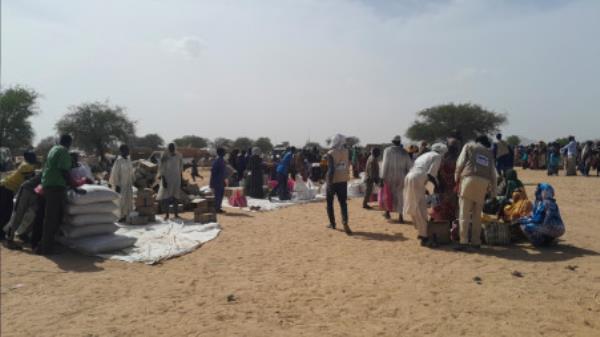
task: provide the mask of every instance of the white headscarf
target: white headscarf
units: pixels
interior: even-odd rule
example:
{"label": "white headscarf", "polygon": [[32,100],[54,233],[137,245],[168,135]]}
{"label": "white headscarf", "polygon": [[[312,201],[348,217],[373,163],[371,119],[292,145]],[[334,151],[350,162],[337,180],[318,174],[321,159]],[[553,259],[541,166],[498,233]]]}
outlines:
{"label": "white headscarf", "polygon": [[340,134],[336,134],[332,139],[331,146],[334,149],[342,149],[346,142],[346,137]]}
{"label": "white headscarf", "polygon": [[431,146],[432,151],[436,152],[441,155],[444,155],[448,150],[447,146],[445,144],[441,143],[436,143]]}

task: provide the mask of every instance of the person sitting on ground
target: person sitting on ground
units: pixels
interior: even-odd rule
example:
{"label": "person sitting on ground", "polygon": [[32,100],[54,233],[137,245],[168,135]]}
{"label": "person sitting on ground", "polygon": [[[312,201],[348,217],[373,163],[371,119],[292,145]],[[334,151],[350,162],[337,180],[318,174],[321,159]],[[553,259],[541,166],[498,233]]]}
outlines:
{"label": "person sitting on ground", "polygon": [[505,200],[510,200],[512,196],[515,189],[519,188],[523,188],[523,184],[518,178],[517,172],[513,169],[509,169],[505,171],[505,176],[501,183],[500,183],[498,187],[499,193],[498,192],[499,197],[499,201],[502,202]]}
{"label": "person sitting on ground", "polygon": [[513,192],[509,203],[505,205],[501,212],[501,216],[504,221],[508,223],[511,223],[531,214],[533,206],[531,202],[528,198],[524,188],[522,187],[517,187]]}
{"label": "person sitting on ground", "polygon": [[379,158],[381,151],[378,147],[373,148],[369,157],[367,161],[365,175],[366,192],[363,201],[363,209],[372,209],[368,204],[371,198],[373,192],[373,188],[375,184],[379,184],[380,180],[379,163]]}
{"label": "person sitting on ground", "polygon": [[31,151],[24,152],[24,160],[15,171],[12,172],[6,177],[0,181],[0,240],[5,237],[5,233],[1,229],[9,222],[13,209],[13,200],[15,195],[23,183],[27,180],[33,177],[36,164],[37,164],[37,159],[35,153]]}
{"label": "person sitting on ground", "polygon": [[522,231],[532,244],[536,246],[545,246],[553,243],[565,233],[565,226],[562,220],[558,206],[554,197],[554,190],[551,185],[544,183],[538,185],[535,194],[536,199],[533,209],[533,214],[529,217],[524,217],[519,220]]}

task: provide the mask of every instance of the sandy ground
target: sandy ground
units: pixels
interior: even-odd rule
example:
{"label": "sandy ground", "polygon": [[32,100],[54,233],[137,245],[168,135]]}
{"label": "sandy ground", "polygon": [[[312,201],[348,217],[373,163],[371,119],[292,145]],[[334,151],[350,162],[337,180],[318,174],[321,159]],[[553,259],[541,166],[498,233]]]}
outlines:
{"label": "sandy ground", "polygon": [[[99,260],[67,252],[48,258],[1,249],[1,336],[528,336],[600,336],[600,178],[546,177],[544,172],[520,172],[531,194],[535,182],[548,181],[554,184],[567,231],[558,247],[539,250],[526,245],[485,248],[478,254],[458,253],[448,248],[433,250],[420,247],[413,226],[386,222],[378,211],[362,211],[359,200],[350,201],[351,225],[356,234],[350,238],[342,232],[325,229],[326,219],[323,203],[308,204],[268,213],[250,213],[234,212],[219,218],[224,230],[220,236],[193,253],[156,266]],[[522,272],[523,278],[512,276],[513,271]],[[478,275],[482,280],[480,285],[472,280]]]}

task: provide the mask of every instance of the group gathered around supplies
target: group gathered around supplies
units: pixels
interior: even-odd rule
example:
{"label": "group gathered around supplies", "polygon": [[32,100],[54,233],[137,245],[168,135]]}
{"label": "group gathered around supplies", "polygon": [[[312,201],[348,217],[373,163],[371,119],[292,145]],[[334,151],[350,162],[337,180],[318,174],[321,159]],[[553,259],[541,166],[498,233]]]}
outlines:
{"label": "group gathered around supplies", "polygon": [[[328,228],[335,229],[339,226],[333,209],[336,197],[341,209],[341,225],[346,235],[353,235],[347,202],[350,182],[360,179],[364,187],[363,211],[381,210],[384,218],[404,223],[409,218],[417,230],[421,246],[438,247],[438,236],[432,235],[431,226],[441,224],[457,244],[455,248],[462,251],[481,248],[482,241],[482,222],[491,220],[506,224],[510,229],[511,241],[527,240],[536,246],[550,245],[566,232],[556,200],[554,188],[549,183],[539,183],[530,199],[514,168],[547,170],[549,176],[558,174],[562,168],[568,176],[598,174],[600,163],[600,144],[589,141],[579,144],[572,135],[563,147],[556,142],[534,144],[527,146],[510,146],[499,133],[492,142],[485,134],[463,144],[460,134],[451,135],[442,142],[405,146],[400,136],[395,136],[388,145],[360,147],[350,146],[343,135],[338,134],[331,138],[330,148],[324,151],[316,147],[295,148],[291,147],[277,153],[264,153],[258,148],[227,150],[217,147],[210,169],[209,187],[214,196],[216,213],[224,213],[223,201],[227,187],[242,187],[245,195],[252,198],[284,201],[292,199],[293,185],[309,183],[324,188]],[[134,170],[128,145],[121,145],[110,167],[107,179],[103,182],[80,157],[79,153],[70,151],[73,141],[70,135],[62,135],[58,143],[47,153],[43,165],[33,151],[26,151],[20,164],[0,181],[0,234],[7,247],[18,250],[27,245],[38,255],[52,254],[55,249],[55,237],[62,222],[68,193],[85,194],[81,186],[87,184],[105,184],[119,194],[119,218],[121,223],[133,211],[134,185]],[[172,215],[179,217],[178,201],[182,198],[184,159],[172,142],[157,159],[156,198],[168,219]],[[191,178],[204,180],[198,170],[198,163],[195,158],[191,163]]]}

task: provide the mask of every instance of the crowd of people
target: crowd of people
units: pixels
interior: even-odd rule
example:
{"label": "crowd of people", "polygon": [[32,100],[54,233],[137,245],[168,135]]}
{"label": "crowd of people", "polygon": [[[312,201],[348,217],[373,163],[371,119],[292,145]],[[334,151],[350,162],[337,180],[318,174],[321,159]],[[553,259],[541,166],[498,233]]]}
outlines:
{"label": "crowd of people", "polygon": [[[315,147],[300,149],[289,147],[281,153],[264,154],[258,147],[228,151],[219,147],[212,163],[209,187],[214,194],[216,212],[223,213],[223,200],[226,187],[243,187],[246,195],[252,198],[290,200],[294,182],[314,182],[325,187],[328,228],[337,229],[333,199],[338,200],[341,210],[343,230],[351,236],[348,209],[348,183],[353,178],[361,178],[365,185],[365,194],[362,205],[365,210],[374,209],[368,204],[377,199],[385,219],[391,219],[394,212],[402,224],[408,215],[418,231],[418,236],[423,246],[437,246],[436,237],[429,237],[431,223],[445,222],[457,236],[460,250],[480,247],[482,213],[490,213],[518,228],[523,235],[536,245],[549,244],[565,232],[551,185],[539,184],[533,202],[529,201],[523,185],[513,168],[516,164],[531,169],[547,169],[549,175],[557,173],[563,164],[567,175],[576,174],[576,169],[588,176],[592,168],[598,169],[598,145],[591,142],[580,144],[571,136],[567,145],[561,147],[554,143],[512,148],[499,133],[493,143],[485,135],[463,145],[458,134],[438,143],[404,146],[400,136],[393,137],[389,146],[372,146],[368,152],[356,146],[348,147],[345,136],[337,134],[332,139],[330,149],[323,151]],[[54,238],[62,220],[67,193],[84,193],[80,185],[98,182],[87,165],[81,162],[77,152],[69,152],[73,139],[68,135],[62,135],[58,144],[50,150],[42,167],[33,152],[27,150],[21,165],[0,182],[1,236],[13,248],[15,235],[30,245],[35,253],[48,254],[53,251]],[[172,212],[178,218],[184,167],[182,156],[171,142],[158,159],[157,192],[156,197],[167,220]],[[134,170],[127,145],[122,145],[113,163],[107,183],[120,195],[120,221],[124,221],[133,210]],[[191,177],[203,179],[198,170],[197,161],[192,161]],[[27,221],[27,230],[18,229]]]}

